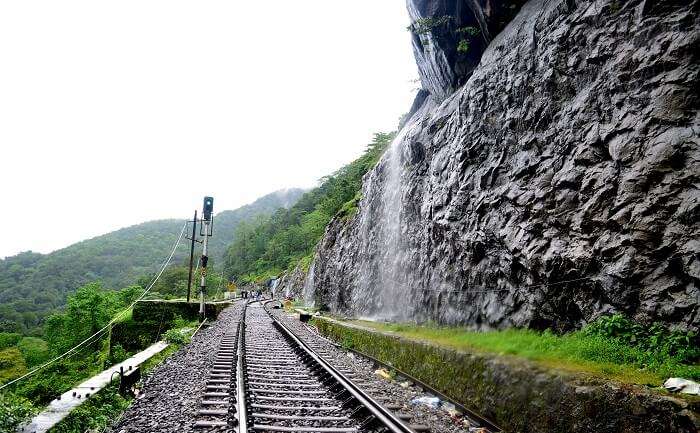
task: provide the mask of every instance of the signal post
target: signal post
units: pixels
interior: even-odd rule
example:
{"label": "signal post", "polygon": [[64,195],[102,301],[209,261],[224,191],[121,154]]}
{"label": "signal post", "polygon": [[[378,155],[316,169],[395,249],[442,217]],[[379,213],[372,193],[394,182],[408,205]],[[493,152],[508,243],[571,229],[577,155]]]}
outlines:
{"label": "signal post", "polygon": [[200,234],[203,238],[203,250],[201,258],[201,271],[200,294],[200,307],[199,311],[201,320],[205,319],[205,306],[204,301],[206,286],[206,281],[208,257],[208,238],[212,235],[213,229],[213,197],[206,196],[204,197],[202,222],[200,226]]}

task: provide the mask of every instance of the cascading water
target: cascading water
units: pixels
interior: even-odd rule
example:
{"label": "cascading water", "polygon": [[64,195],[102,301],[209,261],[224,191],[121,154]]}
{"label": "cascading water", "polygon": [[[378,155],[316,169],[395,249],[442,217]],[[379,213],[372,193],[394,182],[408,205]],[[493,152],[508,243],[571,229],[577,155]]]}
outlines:
{"label": "cascading water", "polygon": [[312,262],[309,269],[305,279],[302,294],[305,306],[310,307],[315,306],[315,291],[314,278],[315,262]]}
{"label": "cascading water", "polygon": [[403,156],[406,144],[415,128],[415,123],[409,122],[397,135],[383,156],[376,169],[372,171],[364,181],[363,197],[375,197],[375,200],[363,200],[360,205],[359,226],[361,235],[359,252],[362,258],[357,273],[356,284],[352,294],[353,309],[368,318],[387,320],[406,320],[411,317],[408,293],[408,285],[411,279],[410,269],[405,266],[407,251],[407,247],[402,236],[403,192],[402,184]]}

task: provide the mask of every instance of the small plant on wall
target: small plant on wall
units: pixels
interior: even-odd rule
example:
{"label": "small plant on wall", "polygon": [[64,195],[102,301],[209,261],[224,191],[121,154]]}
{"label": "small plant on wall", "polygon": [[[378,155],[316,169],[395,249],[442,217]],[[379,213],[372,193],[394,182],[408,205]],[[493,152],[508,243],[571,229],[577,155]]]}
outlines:
{"label": "small plant on wall", "polygon": [[469,51],[470,45],[473,39],[481,33],[480,29],[476,27],[472,26],[468,26],[457,29],[457,33],[461,38],[457,46],[457,51],[461,53],[465,53]]}

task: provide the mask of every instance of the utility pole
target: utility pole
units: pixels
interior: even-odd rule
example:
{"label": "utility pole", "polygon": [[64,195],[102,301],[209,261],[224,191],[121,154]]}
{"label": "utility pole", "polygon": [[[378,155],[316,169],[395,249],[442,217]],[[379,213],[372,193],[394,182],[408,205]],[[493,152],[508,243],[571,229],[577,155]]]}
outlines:
{"label": "utility pole", "polygon": [[213,210],[213,197],[206,196],[204,197],[202,226],[200,226],[200,233],[203,237],[203,252],[201,258],[201,267],[200,300],[200,317],[203,321],[205,317],[205,309],[204,298],[206,286],[206,279],[208,256],[208,237],[212,236],[213,222],[212,214]]}
{"label": "utility pole", "polygon": [[196,233],[197,219],[197,212],[195,209],[194,214],[192,231],[191,242],[190,254],[189,265],[188,281],[187,290],[187,303],[189,303],[191,299],[191,287],[193,270],[193,266],[194,250]]}

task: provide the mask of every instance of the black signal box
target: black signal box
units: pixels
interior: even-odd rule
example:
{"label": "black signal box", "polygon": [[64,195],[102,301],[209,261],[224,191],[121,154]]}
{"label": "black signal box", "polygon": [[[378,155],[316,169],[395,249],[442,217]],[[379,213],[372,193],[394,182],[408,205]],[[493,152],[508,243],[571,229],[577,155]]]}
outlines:
{"label": "black signal box", "polygon": [[213,212],[213,197],[212,197],[206,196],[208,197],[204,197],[203,208],[203,219],[206,221],[211,221],[211,217]]}

